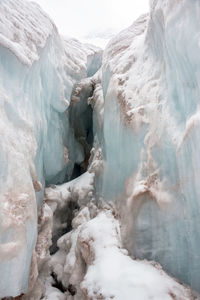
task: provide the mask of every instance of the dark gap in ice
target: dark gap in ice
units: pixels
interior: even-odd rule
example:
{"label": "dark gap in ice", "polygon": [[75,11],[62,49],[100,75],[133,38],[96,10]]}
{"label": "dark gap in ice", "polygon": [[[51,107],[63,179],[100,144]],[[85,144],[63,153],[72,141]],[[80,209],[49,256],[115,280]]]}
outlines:
{"label": "dark gap in ice", "polygon": [[[94,138],[93,133],[93,111],[92,107],[88,102],[88,98],[92,96],[94,91],[94,83],[86,80],[84,83],[80,83],[76,84],[72,93],[71,103],[69,109],[69,122],[70,126],[74,133],[74,137],[76,141],[80,146],[80,151],[82,150],[83,155],[84,159],[79,163],[75,162],[72,174],[70,180],[72,180],[78,177],[87,171],[88,166],[90,157],[90,152],[93,146],[93,142]],[[75,213],[79,207],[77,203],[76,195],[73,195],[71,201],[68,202],[65,207],[60,208],[62,209],[57,209],[54,215],[54,224],[57,224],[53,231],[52,241],[52,245],[50,248],[50,253],[51,255],[58,251],[57,240],[62,236],[68,232],[72,230],[72,221],[75,216]],[[68,181],[66,177],[64,181]]]}
{"label": "dark gap in ice", "polygon": [[65,293],[67,290],[68,289],[64,287],[62,283],[63,282],[58,281],[57,276],[53,271],[51,275],[53,277],[54,281],[55,282],[51,285],[61,291],[63,293]]}
{"label": "dark gap in ice", "polygon": [[74,166],[72,174],[71,179],[72,180],[78,177],[84,173],[85,172],[81,166],[80,164],[75,163]]}
{"label": "dark gap in ice", "polygon": [[[68,232],[72,230],[72,221],[75,216],[75,212],[79,209],[77,202],[72,200],[73,201],[68,202],[66,206],[64,208],[62,207],[59,211],[59,209],[55,212],[54,219],[56,223],[56,220],[59,220],[59,228],[58,228],[53,232],[52,239],[52,245],[50,248],[50,253],[51,255],[58,251],[57,240],[62,236]],[[62,224],[66,224],[67,225],[63,227]]]}
{"label": "dark gap in ice", "polygon": [[74,285],[70,284],[68,286],[68,291],[73,297],[75,295],[77,291],[76,292],[76,287]]}
{"label": "dark gap in ice", "polygon": [[77,93],[77,86],[75,86],[72,96],[71,104],[69,110],[69,120],[71,128],[73,128],[74,134],[76,140],[79,144],[84,154],[84,160],[80,163],[75,163],[71,179],[72,180],[86,172],[88,165],[90,156],[90,152],[92,148],[94,139],[93,132],[93,111],[92,107],[88,103],[88,98],[92,96],[94,91],[94,84],[88,83],[84,85],[79,88]]}
{"label": "dark gap in ice", "polygon": [[54,283],[51,285],[61,291],[63,293],[67,292],[67,291],[73,296],[77,293],[76,288],[74,285],[70,284],[69,284],[67,288],[64,286],[63,286],[62,282],[57,279],[57,275],[53,272],[52,271],[51,275],[54,280]]}

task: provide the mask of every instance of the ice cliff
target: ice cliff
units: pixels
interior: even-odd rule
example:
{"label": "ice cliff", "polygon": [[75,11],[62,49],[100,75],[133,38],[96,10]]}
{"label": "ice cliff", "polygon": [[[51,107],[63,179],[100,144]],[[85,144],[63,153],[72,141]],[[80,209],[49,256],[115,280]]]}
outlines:
{"label": "ice cliff", "polygon": [[121,213],[124,242],[134,256],[141,259],[145,258],[157,261],[171,274],[200,291],[200,232],[199,228],[200,200],[199,182],[200,178],[199,141],[199,98],[200,94],[199,83],[200,70],[199,49],[199,25],[200,5],[198,1],[158,1],[151,1],[151,8],[150,15],[142,16],[129,28],[125,30],[112,40],[106,49],[104,55],[102,73],[102,80],[105,103],[104,126],[104,141],[105,165],[103,177],[103,197],[108,201],[117,201],[118,208]]}
{"label": "ice cliff", "polygon": [[[3,276],[0,281],[0,298],[25,294],[21,299],[34,300],[76,300],[93,299],[142,300],[199,299],[186,285],[200,292],[200,260],[199,197],[200,161],[198,157],[200,113],[199,108],[199,27],[200,5],[198,1],[151,0],[150,13],[141,17],[129,27],[111,40],[104,52],[101,66],[102,51],[98,48],[80,43],[76,40],[60,37],[55,26],[46,14],[34,2],[0,0],[0,207],[0,269]],[[182,283],[172,278],[177,277]]]}
{"label": "ice cliff", "polygon": [[34,3],[22,1],[2,0],[0,4],[0,134],[0,214],[0,243],[0,269],[3,276],[0,281],[0,297],[19,295],[27,290],[31,259],[37,236],[37,204],[40,208],[44,195],[45,183],[60,183],[70,178],[75,164],[81,163],[84,158],[83,148],[76,140],[73,129],[70,123],[67,109],[70,104],[71,95],[74,84],[81,79],[94,74],[101,64],[101,50],[91,46],[84,45],[73,39],[64,39],[60,37],[55,26],[46,14]]}

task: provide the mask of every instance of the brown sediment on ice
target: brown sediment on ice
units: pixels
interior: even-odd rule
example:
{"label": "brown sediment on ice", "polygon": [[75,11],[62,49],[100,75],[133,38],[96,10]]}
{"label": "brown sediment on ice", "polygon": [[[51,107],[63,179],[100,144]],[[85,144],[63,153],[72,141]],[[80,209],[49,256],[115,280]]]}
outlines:
{"label": "brown sediment on ice", "polygon": [[22,191],[16,189],[8,191],[4,196],[4,202],[3,206],[2,211],[5,217],[3,220],[3,226],[1,226],[5,229],[15,226],[24,226],[25,222],[29,219],[29,220],[33,220],[36,212],[36,203],[32,201],[35,197],[36,196],[28,191],[20,192]]}
{"label": "brown sediment on ice", "polygon": [[24,294],[21,294],[21,295],[14,297],[9,297],[3,298],[0,300],[21,300]]}
{"label": "brown sediment on ice", "polygon": [[117,93],[117,97],[120,107],[120,116],[126,128],[132,128],[133,130],[137,130],[140,126],[141,125],[147,123],[147,121],[145,117],[145,110],[144,106],[136,107],[134,110],[132,104],[126,99],[125,91],[120,87],[125,84],[124,80],[120,78],[118,78],[118,85],[119,87]]}
{"label": "brown sediment on ice", "polygon": [[131,104],[127,102],[123,91],[120,89],[119,88],[117,96],[120,106],[120,114],[122,119],[125,126],[127,127],[131,126],[131,125],[133,121],[134,117],[133,115],[129,116],[127,114],[128,110],[132,109],[131,108]]}

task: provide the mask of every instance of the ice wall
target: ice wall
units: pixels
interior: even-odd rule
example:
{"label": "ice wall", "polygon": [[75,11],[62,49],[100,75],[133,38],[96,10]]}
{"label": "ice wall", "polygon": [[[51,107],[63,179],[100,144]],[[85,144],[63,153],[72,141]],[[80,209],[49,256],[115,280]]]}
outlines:
{"label": "ice wall", "polygon": [[40,8],[37,4],[23,1],[3,0],[0,3],[0,137],[0,268],[2,276],[0,283],[0,298],[7,296],[16,296],[27,291],[31,258],[37,237],[37,206],[42,203],[45,183],[61,183],[70,178],[75,163],[80,163],[84,158],[84,153],[75,139],[73,130],[69,123],[68,109],[73,87],[76,82],[96,72],[101,62],[101,50],[88,45],[84,45],[73,39],[65,39],[60,37],[55,26],[49,18]]}
{"label": "ice wall", "polygon": [[200,203],[200,196],[199,185],[200,177],[199,140],[200,115],[199,111],[200,97],[199,78],[200,74],[199,39],[200,34],[199,25],[200,5],[199,1],[190,1],[156,0],[151,2],[151,10],[150,15],[142,16],[130,27],[111,40],[104,53],[102,73],[102,83],[105,102],[104,127],[104,155],[103,196],[107,201],[116,201],[121,214],[124,242],[135,257],[159,261],[168,272],[199,291],[200,287],[200,229],[199,225]]}

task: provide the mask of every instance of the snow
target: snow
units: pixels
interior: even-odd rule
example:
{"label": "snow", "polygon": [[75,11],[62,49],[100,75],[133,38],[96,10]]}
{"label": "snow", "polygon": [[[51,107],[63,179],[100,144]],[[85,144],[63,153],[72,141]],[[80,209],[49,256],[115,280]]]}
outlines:
{"label": "snow", "polygon": [[40,52],[45,45],[49,36],[56,30],[55,26],[44,12],[40,8],[36,3],[32,2],[29,3],[21,0],[17,1],[11,0],[1,0],[0,21],[0,44],[11,51],[25,64],[30,66],[34,61],[39,60]]}
{"label": "snow", "polygon": [[[96,207],[96,217],[90,219],[89,211],[85,206],[76,217],[79,221],[72,231],[60,238],[58,242],[59,250],[52,258],[51,263],[58,280],[66,287],[70,284],[74,286],[77,292],[73,299],[105,299],[130,300],[134,299],[141,300],[153,299],[157,300],[162,299],[194,299],[191,293],[191,291],[167,275],[158,264],[145,261],[139,261],[131,259],[126,250],[122,248],[119,221],[114,217],[112,209],[106,208],[98,210]],[[45,299],[51,299],[51,294]]]}
{"label": "snow", "polygon": [[62,207],[63,206],[67,204],[65,203],[69,201],[72,199],[73,195],[76,195],[76,201],[80,204],[82,204],[82,202],[86,197],[89,194],[91,194],[94,188],[93,186],[94,184],[94,173],[85,172],[85,173],[73,180],[64,184],[46,188],[45,195],[46,193],[46,199],[48,199],[48,201],[56,201],[58,205]]}
{"label": "snow", "polygon": [[88,43],[83,44],[79,41],[75,39],[63,36],[66,57],[66,61],[65,64],[68,70],[69,67],[70,69],[68,73],[68,74],[75,73],[77,77],[78,75],[79,80],[83,78],[83,72],[87,71],[86,76],[87,74],[87,77],[94,75],[101,65],[102,56],[102,52],[101,48],[95,46]]}
{"label": "snow", "polygon": [[[189,291],[164,273],[159,266],[154,266],[146,261],[140,261],[132,260],[127,254],[126,250],[121,248],[119,223],[114,218],[110,211],[104,211],[99,213],[97,217],[86,224],[81,231],[80,243],[88,243],[90,252],[85,258],[83,249],[82,253],[86,262],[89,266],[87,273],[81,285],[82,289],[88,293],[87,298],[97,299],[102,295],[106,299],[116,299],[120,300],[124,299],[129,300],[135,299],[139,300],[156,299],[173,299],[174,296],[178,299],[190,299],[191,296]],[[93,261],[90,261],[91,257],[95,257]]]}
{"label": "snow", "polygon": [[[88,208],[84,206],[87,201],[90,208],[92,208],[92,204],[89,204],[93,194],[94,186],[94,173],[87,172],[76,179],[64,184],[47,188],[46,189],[46,196],[40,211],[38,219],[38,234],[36,246],[33,254],[29,282],[29,288],[28,293],[24,296],[24,300],[34,299],[35,300],[39,300],[44,297],[44,299],[66,299],[64,295],[55,286],[55,280],[49,275],[55,267],[55,272],[62,272],[62,276],[57,276],[58,281],[67,276],[61,271],[65,267],[67,274],[70,274],[75,258],[74,252],[76,245],[76,238],[80,229],[80,225],[86,222],[90,219],[90,213]],[[82,208],[78,215],[72,220],[72,226],[75,231],[75,239],[73,234],[69,233],[65,234],[59,238],[58,243],[59,250],[51,257],[49,250],[52,243],[52,237],[56,236],[61,228],[67,228],[67,224],[62,222],[62,216],[65,212],[65,209],[69,201],[73,201],[80,205],[82,204]],[[69,244],[72,246],[68,257],[70,257],[69,262],[64,251],[69,248]]]}
{"label": "snow", "polygon": [[[169,276],[175,276],[199,292],[200,258],[199,252],[200,231],[197,225],[199,220],[199,181],[200,177],[199,142],[199,45],[199,22],[200,5],[196,2],[165,0],[151,0],[151,14],[141,16],[132,26],[121,32],[108,43],[103,55],[103,64],[101,68],[102,50],[89,44],[83,44],[72,38],[60,37],[54,24],[38,5],[24,1],[2,0],[0,6],[0,159],[1,166],[0,175],[0,269],[4,275],[0,282],[0,298],[27,294],[22,298],[35,300],[46,299],[72,300],[89,299],[147,300],[196,299],[190,289]],[[81,168],[76,173],[75,165]]]}
{"label": "snow", "polygon": [[[20,1],[8,0],[3,0],[1,4],[0,19],[0,44],[15,54],[21,62],[31,67],[34,61],[39,60],[41,51],[45,46],[49,37],[53,35],[58,35],[57,29],[55,25],[44,11],[40,7],[37,3],[19,0]],[[98,47],[87,44],[82,44],[77,40],[70,38],[63,38],[65,41],[66,53],[72,57],[68,61],[70,64],[74,59],[77,64],[72,67],[75,69],[80,67],[80,61],[87,61],[87,56],[93,56],[96,52],[100,52]],[[80,53],[84,58],[84,59],[80,57]],[[79,61],[76,60],[79,55]],[[78,73],[81,73],[80,69]]]}

